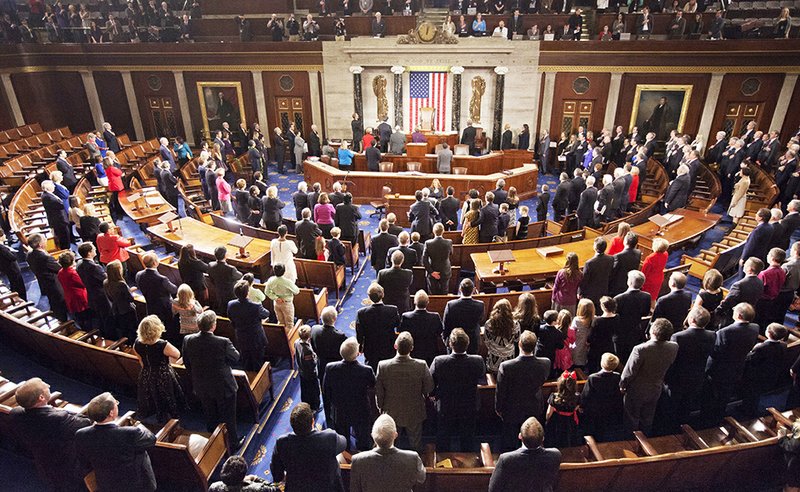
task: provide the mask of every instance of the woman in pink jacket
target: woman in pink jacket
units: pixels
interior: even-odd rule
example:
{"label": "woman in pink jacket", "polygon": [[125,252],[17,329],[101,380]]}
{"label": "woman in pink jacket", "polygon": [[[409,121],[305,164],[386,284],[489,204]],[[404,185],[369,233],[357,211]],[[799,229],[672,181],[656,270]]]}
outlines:
{"label": "woman in pink jacket", "polygon": [[216,169],[217,178],[216,183],[221,209],[224,215],[232,214],[231,191],[231,185],[224,180],[225,171],[222,169]]}

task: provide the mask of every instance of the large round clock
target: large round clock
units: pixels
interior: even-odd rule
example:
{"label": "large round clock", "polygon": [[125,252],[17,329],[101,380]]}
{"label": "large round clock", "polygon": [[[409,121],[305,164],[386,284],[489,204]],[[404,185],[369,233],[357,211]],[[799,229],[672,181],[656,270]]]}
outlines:
{"label": "large round clock", "polygon": [[430,22],[425,22],[421,23],[417,30],[417,33],[420,40],[427,43],[432,42],[435,38],[437,33],[437,29],[435,25]]}

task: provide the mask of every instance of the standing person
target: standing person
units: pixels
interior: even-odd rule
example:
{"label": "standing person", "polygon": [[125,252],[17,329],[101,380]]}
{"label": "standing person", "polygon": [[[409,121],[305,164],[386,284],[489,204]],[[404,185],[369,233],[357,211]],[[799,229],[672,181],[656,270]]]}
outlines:
{"label": "standing person", "polygon": [[481,204],[480,199],[475,199],[467,202],[469,203],[469,209],[462,216],[462,244],[477,244],[479,241],[479,227],[471,224],[479,219]]}
{"label": "standing person", "polygon": [[415,341],[414,349],[411,354],[413,358],[425,360],[429,367],[434,358],[442,353],[440,348],[443,325],[438,313],[427,311],[429,298],[425,290],[418,290],[414,296],[414,304],[416,309],[407,312],[402,315],[398,331],[406,331],[410,333]]}
{"label": "standing person", "polygon": [[295,136],[294,141],[294,147],[292,150],[294,153],[296,164],[296,174],[303,174],[304,170],[303,165],[304,160],[303,157],[306,152],[306,141],[302,138],[300,130],[298,130]]}
{"label": "standing person", "polygon": [[362,122],[358,113],[353,113],[352,116],[351,127],[353,138],[353,151],[359,152],[363,150],[360,145],[364,135],[364,131]]}
{"label": "standing person", "polygon": [[69,249],[70,241],[69,221],[64,201],[54,194],[56,187],[52,181],[48,180],[41,183],[42,194],[41,195],[41,202],[45,212],[48,224],[55,238],[56,246],[60,249]]}
{"label": "standing person", "polygon": [[297,221],[302,221],[302,211],[307,208],[309,208],[308,187],[307,183],[304,180],[298,183],[296,192],[292,194],[292,200],[295,210],[295,216]]}
{"label": "standing person", "polygon": [[109,301],[103,289],[103,285],[106,278],[106,274],[102,266],[95,262],[96,252],[94,244],[87,242],[81,244],[78,249],[81,259],[78,263],[76,270],[87,291],[88,302],[89,308],[93,314],[92,321],[97,320],[102,335],[106,338],[113,339],[117,338],[115,332],[108,323],[110,315],[110,306]]}
{"label": "standing person", "polygon": [[446,190],[446,197],[439,201],[437,208],[440,219],[447,231],[455,231],[458,227],[458,211],[460,207],[460,204],[458,199],[454,197],[455,190],[452,186],[448,186]]}
{"label": "standing person", "polygon": [[433,222],[436,216],[437,212],[435,208],[430,201],[426,200],[423,192],[418,189],[415,193],[415,203],[411,205],[408,215],[412,232],[418,232],[422,240],[430,239]]}
{"label": "standing person", "polygon": [[[335,324],[338,314],[335,307],[331,306],[326,306],[322,311],[320,316],[322,325],[316,325],[312,327],[311,340],[312,347],[317,355],[318,365],[318,374],[321,380],[326,372],[326,364],[341,360],[340,347],[347,337],[340,331],[335,328]],[[326,415],[329,415],[329,410],[326,406]]]}
{"label": "standing person", "polygon": [[550,394],[546,416],[545,433],[545,443],[560,447],[575,446],[578,438],[577,433],[577,414],[581,396],[577,393],[576,384],[577,376],[575,372],[564,371],[559,377],[556,384],[556,391]]}
{"label": "standing person", "polygon": [[200,400],[203,408],[207,431],[212,433],[219,423],[225,423],[230,438],[229,443],[231,451],[238,449],[243,442],[238,439],[236,419],[236,395],[238,387],[232,372],[231,365],[239,361],[240,354],[228,338],[213,335],[216,328],[217,316],[213,311],[205,311],[198,319],[199,332],[185,337],[182,345],[183,362],[191,378],[193,391]]}
{"label": "standing person", "polygon": [[67,308],[79,326],[84,330],[91,330],[91,312],[89,311],[88,296],[84,285],[80,277],[75,269],[75,255],[70,251],[64,251],[59,257],[58,262],[61,268],[56,275],[63,291]]}
{"label": "standing person", "polygon": [[613,337],[615,348],[614,352],[621,360],[626,362],[633,348],[643,339],[642,318],[650,313],[652,302],[650,294],[642,290],[645,278],[641,271],[634,270],[628,273],[628,290],[614,298],[617,304],[617,311],[619,318],[619,326]]}
{"label": "standing person", "polygon": [[624,249],[613,255],[613,265],[609,282],[609,295],[614,296],[618,295],[627,289],[628,273],[639,268],[641,261],[641,251],[637,249],[638,241],[638,237],[635,233],[629,232],[624,235]]}
{"label": "standing person", "polygon": [[179,316],[179,321],[181,340],[183,336],[198,332],[197,321],[198,316],[203,312],[203,308],[196,299],[193,291],[190,286],[184,283],[178,287],[176,299],[172,301],[172,312]]}
{"label": "standing person", "polygon": [[376,397],[378,407],[383,413],[387,413],[395,419],[399,428],[404,429],[409,441],[411,449],[417,451],[421,450],[422,425],[426,417],[425,400],[433,389],[433,379],[426,363],[422,360],[410,358],[414,342],[409,332],[403,332],[398,335],[394,345],[398,354],[392,359],[379,362],[376,378]]}
{"label": "standing person", "polygon": [[451,165],[453,157],[453,153],[448,146],[447,142],[442,143],[442,148],[437,154],[437,163],[436,168],[438,173],[443,174],[450,174],[451,170]]}
{"label": "standing person", "polygon": [[647,256],[642,264],[641,270],[645,277],[645,281],[642,290],[650,294],[651,298],[651,303],[653,303],[658,299],[664,277],[664,270],[668,257],[669,242],[662,238],[657,238],[653,240],[653,253]]}
{"label": "standing person", "polygon": [[400,313],[406,313],[410,308],[410,294],[409,289],[413,279],[413,275],[412,270],[401,268],[405,257],[401,251],[394,251],[391,256],[392,267],[379,270],[376,281],[383,289],[385,293],[384,299],[390,305],[395,305]]}
{"label": "standing person", "polygon": [[[321,229],[311,220],[312,212],[308,207],[302,210],[302,220],[296,223],[295,228],[295,233],[299,246],[299,257],[305,259],[316,259],[315,245],[316,239],[322,235]],[[373,251],[372,256],[374,262],[375,250],[375,241],[373,238]]]}
{"label": "standing person", "polygon": [[119,339],[125,337],[130,341],[136,339],[136,332],[138,321],[133,297],[129,287],[125,281],[123,271],[122,265],[118,260],[114,260],[106,266],[106,273],[107,277],[103,284],[103,289],[105,294],[111,303],[111,307],[109,325],[116,327],[116,338]]}
{"label": "standing person", "polygon": [[167,341],[160,338],[165,329],[163,324],[155,315],[149,315],[142,320],[137,331],[137,338],[133,347],[142,365],[137,387],[137,415],[141,420],[154,415],[159,423],[163,423],[172,418],[179,418],[179,407],[184,407],[184,399],[183,392],[176,375],[170,364],[170,359],[177,360],[181,355],[177,348]]}
{"label": "standing person", "polygon": [[458,328],[462,328],[469,337],[470,343],[466,353],[473,354],[477,354],[479,345],[481,324],[484,316],[484,305],[483,301],[473,299],[474,283],[469,279],[463,279],[459,286],[460,298],[447,302],[443,315],[444,330],[442,334],[444,340],[448,340],[453,329]]}
{"label": "standing person", "polygon": [[215,171],[216,177],[215,185],[219,202],[223,215],[228,215],[233,212],[231,198],[231,186],[224,178],[225,174],[225,170],[220,168]]}
{"label": "standing person", "polygon": [[178,339],[177,326],[174,321],[174,316],[172,312],[172,296],[177,293],[177,287],[166,277],[157,271],[159,261],[154,252],[146,253],[142,260],[145,269],[136,274],[136,284],[145,298],[148,315],[156,315],[164,322],[167,329],[167,338],[177,343]]}
{"label": "standing person", "polygon": [[480,209],[478,218],[472,221],[470,225],[473,227],[479,226],[479,243],[488,243],[493,241],[494,237],[498,235],[499,206],[494,203],[495,196],[493,192],[487,192],[485,197],[486,205]]}
{"label": "standing person", "polygon": [[571,252],[567,254],[564,268],[560,269],[557,273],[554,284],[552,296],[552,305],[553,309],[558,310],[565,309],[574,315],[577,304],[577,293],[583,277],[583,275],[579,268],[577,253]]}
{"label": "standing person", "polygon": [[620,374],[615,371],[619,364],[619,359],[612,353],[607,352],[602,355],[600,362],[600,371],[592,374],[588,377],[581,393],[580,401],[582,413],[581,425],[586,432],[600,439],[608,439],[613,431],[620,427],[624,411],[623,402],[623,396],[620,390]]}
{"label": "standing person", "polygon": [[96,242],[99,255],[99,259],[102,264],[107,264],[114,260],[118,260],[124,265],[129,257],[129,253],[125,248],[133,244],[112,231],[111,226],[108,222],[101,222],[98,227],[99,234],[96,238]]}
{"label": "standing person", "polygon": [[427,272],[427,279],[430,293],[434,295],[448,294],[451,274],[451,269],[450,256],[452,252],[452,240],[443,238],[444,226],[440,223],[436,223],[433,228],[434,238],[425,242],[422,257],[422,263]]}
{"label": "standing person", "polygon": [[746,210],[747,198],[747,193],[750,187],[750,168],[744,167],[739,170],[740,179],[734,184],[732,197],[728,212],[732,219],[735,226],[744,215]]}
{"label": "standing person", "polygon": [[285,268],[283,264],[279,263],[273,266],[273,276],[268,279],[265,288],[265,293],[273,302],[275,313],[279,323],[284,326],[287,330],[291,330],[294,325],[294,313],[295,311],[293,301],[295,295],[299,294],[300,290],[296,284],[296,280],[292,281],[285,273]]}
{"label": "standing person", "polygon": [[189,286],[194,294],[201,303],[208,303],[208,290],[205,281],[205,275],[209,270],[209,265],[197,258],[195,247],[191,244],[185,244],[180,250],[178,262],[178,267],[181,279],[185,284]]}
{"label": "standing person", "polygon": [[123,181],[123,174],[122,170],[115,166],[110,164],[105,169],[108,179],[108,190],[110,193],[110,198],[109,205],[111,217],[113,221],[121,220],[126,215],[120,204],[119,199],[119,192],[125,189]]}
{"label": "standing person", "polygon": [[348,192],[344,194],[343,203],[338,204],[335,209],[335,224],[341,231],[341,240],[350,242],[352,245],[357,242],[359,234],[358,222],[362,217],[360,212],[358,206],[352,203],[352,194]]}
{"label": "standing person", "polygon": [[378,492],[386,490],[411,490],[414,485],[421,484],[425,481],[426,471],[418,454],[412,451],[399,450],[393,446],[398,436],[397,427],[394,420],[391,416],[385,414],[378,417],[373,425],[372,436],[377,446],[375,449],[354,455],[351,467],[350,490],[360,492]]}
{"label": "standing person", "polygon": [[614,262],[613,258],[605,253],[607,243],[603,237],[599,237],[594,240],[593,247],[595,252],[595,256],[586,261],[582,274],[582,279],[580,285],[580,292],[581,298],[588,299],[594,303],[596,308],[599,308],[599,302],[600,298],[608,294],[609,278],[612,272]]}
{"label": "standing person", "polygon": [[314,413],[318,412],[320,408],[320,379],[317,372],[317,356],[310,344],[311,331],[311,327],[307,325],[302,325],[298,331],[299,339],[294,342],[294,364],[300,378],[301,396],[301,401],[309,405]]}
{"label": "standing person", "polygon": [[514,358],[514,349],[517,344],[520,334],[520,327],[518,322],[514,319],[510,302],[506,299],[501,299],[495,303],[483,329],[483,340],[487,350],[486,368],[490,373],[496,374],[501,363]]}
{"label": "standing person", "polygon": [[[358,341],[353,337],[345,339],[340,345],[339,352],[342,360],[328,363],[324,370],[323,387],[323,400],[325,407],[326,422],[339,434],[347,438],[347,450],[351,447],[350,440],[351,430],[355,436],[356,448],[360,451],[366,451],[372,447],[369,431],[372,395],[375,387],[375,376],[372,369],[358,361],[359,349]],[[339,332],[342,338],[345,336]]]}
{"label": "standing person", "polygon": [[50,309],[54,313],[55,317],[61,321],[67,321],[67,306],[65,302],[64,293],[60,283],[57,278],[57,274],[60,269],[59,263],[50,255],[45,251],[44,246],[45,239],[42,235],[35,233],[28,236],[27,241],[28,246],[33,250],[27,254],[26,260],[29,266],[36,278],[41,294],[47,296]]}
{"label": "standing person", "polygon": [[548,185],[542,185],[541,192],[538,197],[537,205],[536,209],[537,215],[537,221],[541,222],[546,220],[547,218],[548,205],[550,198],[549,188]]}
{"label": "standing person", "polygon": [[594,372],[599,370],[602,356],[607,352],[613,353],[615,349],[613,341],[613,335],[619,331],[619,324],[620,318],[616,315],[617,307],[616,301],[612,297],[605,296],[600,299],[602,315],[593,319],[587,340],[589,347],[587,357],[587,371]]}
{"label": "standing person", "polygon": [[82,428],[75,433],[75,441],[76,453],[80,462],[87,468],[94,471],[97,490],[108,490],[138,492],[156,491],[156,480],[147,451],[155,446],[156,436],[142,425],[130,426],[118,426],[115,422],[119,415],[118,403],[110,393],[105,392],[92,399],[86,409],[89,418],[95,422],[92,426]]}
{"label": "standing person", "polygon": [[660,318],[664,318],[669,320],[673,327],[682,327],[692,305],[692,297],[690,292],[684,289],[686,285],[687,279],[685,275],[679,272],[674,272],[669,277],[668,284],[670,292],[657,300],[651,318],[653,320]]}
{"label": "standing person", "polygon": [[330,200],[328,194],[323,192],[318,197],[319,202],[314,207],[314,221],[318,226],[322,232],[323,237],[326,239],[331,239],[330,231],[334,226],[335,208],[330,204]]}
{"label": "standing person", "polygon": [[548,491],[554,489],[558,479],[559,468],[561,460],[561,452],[555,448],[543,448],[545,433],[537,418],[531,417],[525,420],[519,428],[514,430],[523,446],[515,450],[501,454],[497,462],[489,483],[489,492],[511,492],[523,490],[531,490]]}
{"label": "standing person", "polygon": [[9,287],[12,291],[16,292],[21,299],[27,300],[27,295],[25,283],[20,268],[18,261],[18,251],[10,247],[5,244],[6,238],[2,230],[0,230],[0,272],[6,275]]}
{"label": "standing person", "polygon": [[227,308],[227,313],[236,335],[237,342],[241,348],[241,357],[243,366],[246,371],[259,371],[263,363],[268,342],[261,321],[269,319],[269,312],[260,304],[250,301],[248,297],[250,285],[244,280],[238,280],[233,288],[236,299],[229,301]]}
{"label": "standing person", "polygon": [[285,225],[281,225],[277,228],[278,238],[272,240],[270,244],[271,259],[271,263],[273,267],[279,264],[283,265],[286,279],[293,283],[297,282],[297,273],[296,266],[294,262],[294,258],[298,251],[296,244],[292,241],[287,239],[288,229]]}
{"label": "standing person", "polygon": [[218,246],[214,251],[215,260],[209,264],[208,276],[214,286],[216,296],[214,309],[221,313],[226,313],[228,302],[235,298],[234,287],[235,283],[242,278],[242,274],[233,266],[226,263],[227,253],[227,248],[224,246]]}

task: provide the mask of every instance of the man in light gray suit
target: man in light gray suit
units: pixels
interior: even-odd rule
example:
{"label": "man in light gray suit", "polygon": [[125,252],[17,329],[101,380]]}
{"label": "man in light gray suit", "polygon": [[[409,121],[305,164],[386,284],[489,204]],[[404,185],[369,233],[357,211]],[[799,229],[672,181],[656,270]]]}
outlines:
{"label": "man in light gray suit", "polygon": [[397,449],[394,444],[398,434],[394,419],[389,414],[383,414],[378,417],[374,423],[371,435],[378,448],[353,455],[350,478],[350,492],[382,492],[386,490],[406,491],[410,492],[415,485],[423,483],[426,477],[426,472],[420,457],[416,452]]}
{"label": "man in light gray suit", "polygon": [[447,174],[451,174],[451,164],[453,157],[453,153],[446,141],[444,142],[442,144],[442,149],[438,152],[437,157],[437,167],[438,173]]}
{"label": "man in light gray suit", "polygon": [[403,154],[405,146],[406,140],[406,136],[403,132],[400,126],[395,126],[395,130],[392,134],[389,139],[389,153],[398,155]]}
{"label": "man in light gray suit", "polygon": [[395,421],[398,428],[405,429],[412,450],[420,451],[422,425],[426,417],[426,408],[425,403],[427,395],[433,390],[434,384],[432,376],[425,361],[411,358],[410,354],[413,349],[413,338],[409,332],[401,332],[395,342],[396,356],[392,359],[379,362],[376,381],[376,389],[377,405],[381,412],[389,414]]}
{"label": "man in light gray suit", "polygon": [[677,356],[678,348],[678,343],[669,341],[673,331],[672,325],[667,319],[661,318],[654,321],[650,328],[650,340],[634,347],[622,373],[620,384],[621,390],[624,394],[625,426],[627,432],[639,430],[649,434],[651,430],[656,407],[663,388],[664,377]]}

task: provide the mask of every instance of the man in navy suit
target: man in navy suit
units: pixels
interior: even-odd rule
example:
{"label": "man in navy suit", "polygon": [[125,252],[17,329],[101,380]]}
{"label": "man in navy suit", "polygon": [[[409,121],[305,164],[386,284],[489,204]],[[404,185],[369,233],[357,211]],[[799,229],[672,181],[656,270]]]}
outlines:
{"label": "man in navy suit", "polygon": [[598,310],[600,305],[599,302],[600,298],[608,294],[608,280],[612,271],[614,262],[613,258],[605,253],[607,245],[606,241],[603,237],[599,237],[594,240],[593,248],[595,252],[595,256],[586,261],[583,271],[583,276],[580,285],[580,297],[592,300]]}
{"label": "man in navy suit", "polygon": [[282,436],[277,439],[272,457],[270,468],[275,482],[285,481],[285,490],[290,491],[315,490],[338,491],[343,489],[337,455],[346,449],[346,439],[331,429],[316,430],[313,411],[307,403],[300,403],[291,412],[290,421],[293,432]]}
{"label": "man in navy suit", "polygon": [[52,407],[49,403],[51,397],[50,386],[37,377],[21,383],[17,388],[14,396],[19,406],[11,410],[9,418],[10,426],[18,443],[27,450],[33,458],[40,475],[54,490],[67,491],[81,491],[85,490],[82,476],[79,472],[75,452],[75,435],[78,430],[91,425],[91,420],[65,410]]}
{"label": "man in navy suit", "polygon": [[148,315],[157,315],[164,323],[167,330],[167,338],[177,344],[177,330],[178,326],[175,322],[172,310],[172,296],[177,295],[177,288],[168,278],[157,271],[159,260],[155,253],[151,252],[144,255],[142,261],[145,269],[137,273],[135,279],[138,287],[145,299]]}
{"label": "man in navy suit", "polygon": [[580,193],[576,210],[578,223],[581,228],[587,226],[593,227],[595,223],[594,217],[595,213],[594,207],[597,200],[598,192],[597,188],[595,186],[595,179],[592,175],[586,178],[586,188]]}
{"label": "man in navy suit", "polygon": [[399,245],[398,237],[388,232],[389,228],[389,223],[387,219],[382,219],[379,223],[379,234],[372,238],[371,243],[371,257],[370,261],[376,273],[385,267],[389,250]]}
{"label": "man in navy suit", "polygon": [[[92,399],[87,408],[87,414],[95,423],[91,426],[78,430],[75,435],[75,447],[78,458],[88,471],[94,471],[98,490],[103,491],[109,490],[138,492],[156,490],[156,480],[147,451],[155,446],[156,438],[154,434],[142,426],[119,426],[114,422],[118,417],[118,403],[110,393],[106,392]],[[53,456],[53,460],[61,458]]]}
{"label": "man in navy suit", "polygon": [[356,440],[356,448],[361,451],[372,449],[372,440],[370,436],[371,414],[371,404],[370,399],[375,386],[375,375],[372,369],[356,360],[359,354],[359,345],[356,338],[350,337],[341,344],[340,355],[344,360],[329,363],[325,370],[322,389],[326,420],[333,429],[347,439],[347,449],[350,449],[350,440],[351,428]]}
{"label": "man in navy suit", "polygon": [[401,268],[411,270],[414,266],[418,264],[421,259],[417,254],[416,250],[409,246],[410,238],[410,234],[406,231],[402,231],[397,237],[399,241],[399,245],[389,249],[386,256],[386,268],[390,268],[392,266],[391,259],[392,254],[396,251],[400,251],[404,257]]}
{"label": "man in navy suit", "polygon": [[657,300],[652,316],[652,321],[661,318],[669,319],[676,332],[681,328],[692,305],[692,298],[691,293],[685,290],[687,279],[685,275],[679,272],[673,272],[668,281],[670,292]]}
{"label": "man in navy suit", "polygon": [[502,203],[506,203],[507,199],[508,193],[504,188],[506,184],[504,179],[499,179],[496,184],[496,188],[493,193],[494,195],[494,199],[493,203],[499,207]]}
{"label": "man in navy suit", "polygon": [[183,362],[191,377],[193,391],[200,401],[203,408],[207,431],[212,433],[219,423],[226,423],[230,446],[233,452],[242,443],[238,441],[236,422],[236,396],[238,387],[230,367],[239,360],[240,354],[228,338],[214,335],[217,319],[216,314],[210,310],[202,313],[197,320],[199,332],[185,337],[182,347]]}
{"label": "man in navy suit", "polygon": [[628,272],[639,269],[641,262],[642,252],[637,248],[638,244],[638,235],[632,232],[628,232],[624,239],[624,249],[613,256],[613,266],[609,282],[609,295],[613,297],[624,292],[627,288]]}
{"label": "man in navy suit", "polygon": [[670,339],[678,344],[678,353],[665,378],[671,401],[671,405],[675,413],[675,424],[681,424],[686,423],[690,412],[698,407],[704,381],[706,364],[715,344],[716,336],[714,332],[705,329],[710,320],[710,313],[699,305],[689,312],[687,319],[689,325],[687,329],[675,332]]}
{"label": "man in navy suit", "polygon": [[399,313],[404,313],[410,310],[410,287],[413,280],[413,270],[401,268],[406,256],[400,251],[394,251],[390,257],[392,266],[379,271],[377,277],[376,281],[384,290],[384,296],[385,302],[389,305],[396,306]]}
{"label": "man in navy suit", "polygon": [[734,283],[731,287],[727,295],[716,309],[715,314],[725,320],[730,321],[730,316],[732,311],[735,306],[741,303],[747,303],[754,307],[763,294],[764,286],[763,281],[757,276],[763,268],[763,262],[757,258],[748,258],[745,262],[743,268],[745,275],[742,279]]}
{"label": "man in navy suit", "polygon": [[645,279],[644,274],[640,271],[634,270],[628,273],[628,290],[614,298],[617,303],[617,314],[620,321],[618,325],[620,331],[613,335],[616,354],[622,362],[626,362],[634,346],[644,340],[644,333],[641,327],[641,318],[650,314],[651,298],[650,294],[641,290]]}
{"label": "man in navy suit", "polygon": [[766,262],[766,257],[771,244],[773,232],[773,226],[769,223],[771,219],[771,211],[766,208],[762,208],[757,211],[756,217],[759,223],[749,234],[743,249],[740,261],[741,266],[746,259],[753,257],[759,258],[762,262]]}
{"label": "man in navy suit", "polygon": [[56,163],[57,170],[61,171],[63,179],[62,183],[71,193],[73,190],[77,183],[77,179],[74,173],[74,168],[66,159],[67,154],[65,150],[62,149],[58,151]]}
{"label": "man in navy suit", "polygon": [[619,358],[611,353],[604,353],[601,358],[601,370],[588,377],[581,394],[581,407],[583,414],[581,425],[585,427],[587,433],[598,439],[607,440],[612,431],[621,427],[623,412],[623,397],[619,385],[621,377],[619,373],[615,372],[619,363]]}
{"label": "man in navy suit", "polygon": [[[169,170],[173,172],[177,170],[174,156],[172,151],[169,147],[169,141],[166,137],[162,137],[160,140],[159,154],[162,162],[164,161],[169,162]],[[224,155],[224,143],[221,148]]]}
{"label": "man in navy suit", "polygon": [[502,433],[503,451],[508,451],[514,449],[516,442],[515,436],[521,424],[531,417],[541,417],[543,413],[543,399],[541,387],[548,378],[551,366],[551,361],[545,358],[535,356],[534,352],[536,348],[537,338],[533,332],[526,331],[521,334],[518,342],[520,354],[517,358],[506,361],[500,365],[497,376],[497,386],[495,396],[495,411],[502,420]]}
{"label": "man in navy suit", "polygon": [[470,342],[467,353],[472,354],[477,354],[479,345],[481,324],[482,324],[484,315],[484,302],[472,298],[472,294],[474,290],[474,283],[469,279],[463,279],[460,284],[459,290],[461,295],[459,299],[449,301],[446,305],[443,315],[444,330],[442,334],[443,340],[447,343],[452,330],[456,328],[462,328],[470,338]]}
{"label": "man in navy suit", "polygon": [[340,349],[342,344],[347,338],[344,333],[336,329],[335,324],[337,317],[337,309],[333,306],[326,306],[322,311],[320,317],[323,325],[316,325],[312,327],[311,340],[311,344],[314,351],[317,355],[317,370],[320,383],[323,383],[323,379],[326,371],[326,366],[331,363],[341,360]]}
{"label": "man in navy suit", "polygon": [[367,294],[372,304],[358,310],[356,320],[356,336],[367,364],[376,372],[379,361],[393,358],[395,354],[394,343],[396,336],[396,330],[399,324],[400,318],[396,306],[383,304],[384,290],[378,283],[373,283],[369,286]]}
{"label": "man in navy suit", "polygon": [[425,360],[429,367],[435,357],[443,353],[440,348],[443,328],[442,320],[438,313],[427,311],[429,297],[425,291],[419,289],[414,296],[414,302],[416,309],[402,314],[398,332],[408,331],[414,339],[414,347],[411,354],[412,358]]}
{"label": "man in navy suit", "polygon": [[689,174],[689,168],[683,164],[678,167],[677,176],[669,185],[664,198],[664,208],[667,214],[685,206],[691,192],[691,178]]}
{"label": "man in navy suit", "polygon": [[450,450],[451,438],[455,435],[459,437],[460,445],[459,451],[473,453],[475,428],[478,404],[477,397],[477,387],[485,378],[486,368],[482,357],[478,355],[468,355],[466,351],[470,341],[464,330],[457,328],[450,333],[449,342],[451,354],[437,356],[430,367],[434,382],[434,394],[437,400],[438,421],[437,430],[437,449]]}
{"label": "man in navy suit", "polygon": [[449,291],[449,285],[451,274],[451,268],[450,257],[453,248],[451,239],[445,239],[442,237],[445,227],[440,223],[436,223],[433,228],[434,238],[425,242],[421,258],[421,262],[426,269],[429,288],[431,294],[438,295],[447,294]]}
{"label": "man in navy suit", "polygon": [[514,451],[503,453],[497,461],[489,483],[489,492],[511,492],[524,490],[541,492],[552,491],[555,487],[558,477],[561,458],[561,452],[556,448],[543,448],[544,431],[538,420],[534,417],[530,417],[523,422],[519,429],[518,439],[522,442],[523,446]]}
{"label": "man in navy suit", "polygon": [[237,298],[228,302],[227,312],[236,335],[237,343],[241,349],[241,358],[243,366],[246,371],[259,371],[263,363],[268,342],[261,321],[269,318],[269,313],[261,304],[250,301],[248,297],[250,286],[246,280],[238,280],[234,287],[234,293]]}
{"label": "man in navy suit", "polygon": [[471,227],[479,227],[479,242],[484,243],[492,242],[493,239],[498,233],[499,206],[493,203],[495,197],[493,192],[487,192],[485,198],[486,205],[480,209],[478,218],[471,222]]}
{"label": "man in navy suit", "polygon": [[771,323],[766,330],[767,339],[756,345],[746,357],[746,362],[743,377],[742,391],[743,395],[742,410],[746,415],[755,417],[761,395],[768,393],[784,386],[789,382],[784,370],[787,349],[784,340],[788,334],[787,330],[781,323]]}
{"label": "man in navy suit", "polygon": [[104,337],[113,339],[116,335],[115,329],[109,325],[108,321],[111,314],[111,306],[104,290],[104,282],[107,277],[105,270],[102,266],[95,261],[96,253],[95,246],[90,242],[85,242],[79,245],[78,251],[82,259],[77,265],[76,270],[80,277],[87,291],[89,306],[93,313],[93,320],[97,320],[99,324],[99,328]]}
{"label": "man in navy suit", "polygon": [[720,330],[716,334],[715,345],[706,365],[706,388],[702,411],[704,419],[710,425],[716,425],[724,417],[726,405],[742,377],[744,370],[747,356],[758,341],[759,329],[758,325],[752,322],[755,317],[755,311],[751,304],[739,303],[733,308],[734,318],[734,323]]}

